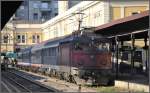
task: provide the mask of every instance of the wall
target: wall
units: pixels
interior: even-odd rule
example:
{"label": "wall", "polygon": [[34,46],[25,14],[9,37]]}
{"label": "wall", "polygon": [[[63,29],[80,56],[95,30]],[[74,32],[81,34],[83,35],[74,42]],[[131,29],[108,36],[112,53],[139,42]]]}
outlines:
{"label": "wall", "polygon": [[130,1],[132,0],[128,0],[124,1],[118,1],[120,2],[116,1],[111,2],[111,7],[110,5],[111,10],[110,14],[111,12],[111,20],[109,21],[118,19],[123,18],[129,16],[133,15],[132,14],[132,12],[138,12],[139,13],[143,11],[148,10],[149,4],[148,5],[148,0],[136,0]]}
{"label": "wall", "polygon": [[[31,36],[36,35],[34,36],[39,35],[39,41],[40,43],[42,41],[42,37],[41,24],[16,24],[16,29],[15,34],[17,47],[23,48],[28,46],[31,45],[38,43],[38,42],[33,43],[33,41],[32,43],[33,37]],[[20,42],[21,43],[18,42],[17,37],[19,35],[25,35],[25,42],[24,43]]]}
{"label": "wall", "polygon": [[[5,24],[7,25],[2,29],[1,34],[1,40],[2,44],[1,42],[1,48],[2,52],[13,51],[13,46],[14,44],[13,39],[14,37],[12,24],[11,23],[7,23],[9,24]],[[8,35],[6,36],[8,36],[8,43],[5,43],[4,40],[4,36]]]}
{"label": "wall", "polygon": [[[111,2],[105,1],[83,1],[69,9],[70,10],[64,11],[64,10],[59,13],[61,14],[52,19],[42,24],[42,29],[44,37],[43,40],[45,40],[61,36],[69,34],[76,30],[78,30],[78,23],[79,15],[75,14],[78,12],[84,13],[83,15],[81,27],[94,27],[110,22],[110,21],[129,16],[133,13],[131,12],[140,11],[144,11],[148,9],[148,0],[144,0],[140,1],[139,0],[131,1],[128,0],[124,1],[109,1]],[[66,7],[61,6],[62,8],[62,9],[67,7],[65,6]],[[66,4],[66,1],[63,3]],[[63,2],[63,1],[59,1],[62,2]],[[80,17],[81,19],[81,16]]]}
{"label": "wall", "polygon": [[109,15],[109,8],[108,3],[100,1],[84,1],[71,8],[65,12],[62,12],[61,15],[59,15],[52,19],[48,21],[43,24],[42,23],[42,28],[44,37],[43,40],[51,39],[52,38],[61,36],[69,34],[76,30],[78,30],[78,21],[77,21],[79,17],[80,16],[74,13],[80,12],[84,13],[83,17],[83,21],[82,25],[81,23],[82,27],[93,26],[97,26],[101,24],[103,24],[109,21],[108,20],[108,19],[106,15]]}

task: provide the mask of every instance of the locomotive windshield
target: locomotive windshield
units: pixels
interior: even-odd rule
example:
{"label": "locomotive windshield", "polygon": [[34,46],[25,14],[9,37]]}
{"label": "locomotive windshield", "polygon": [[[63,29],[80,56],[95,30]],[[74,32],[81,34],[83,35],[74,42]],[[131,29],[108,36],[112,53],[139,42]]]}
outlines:
{"label": "locomotive windshield", "polygon": [[107,42],[99,40],[91,40],[88,39],[84,40],[78,40],[74,42],[74,49],[77,51],[109,51],[109,42]]}
{"label": "locomotive windshield", "polygon": [[98,50],[102,50],[109,51],[109,43],[98,43],[96,46]]}

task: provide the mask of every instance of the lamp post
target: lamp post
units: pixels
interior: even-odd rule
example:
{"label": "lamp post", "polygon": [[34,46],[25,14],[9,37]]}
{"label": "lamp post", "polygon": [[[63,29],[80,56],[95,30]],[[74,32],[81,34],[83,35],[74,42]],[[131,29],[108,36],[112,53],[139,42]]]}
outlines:
{"label": "lamp post", "polygon": [[77,13],[73,13],[74,15],[78,15],[78,19],[77,17],[78,21],[77,19],[78,23],[78,27],[77,31],[80,31],[81,26],[82,22],[83,16],[85,13],[82,13],[80,9],[79,10]]}

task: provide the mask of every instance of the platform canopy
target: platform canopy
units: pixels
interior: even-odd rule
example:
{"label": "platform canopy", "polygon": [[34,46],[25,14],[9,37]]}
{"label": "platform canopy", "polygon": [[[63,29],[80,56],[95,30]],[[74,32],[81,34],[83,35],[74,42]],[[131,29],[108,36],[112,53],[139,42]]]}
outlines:
{"label": "platform canopy", "polygon": [[135,37],[138,38],[142,38],[148,35],[147,32],[148,34],[149,20],[149,11],[144,11],[144,12],[127,17],[112,21],[109,23],[107,23],[103,25],[101,25],[95,28],[95,33],[104,35],[105,36],[109,36],[107,37],[113,36],[111,37],[119,35],[124,38],[121,39],[130,39],[130,36],[127,34],[134,33],[135,33]]}

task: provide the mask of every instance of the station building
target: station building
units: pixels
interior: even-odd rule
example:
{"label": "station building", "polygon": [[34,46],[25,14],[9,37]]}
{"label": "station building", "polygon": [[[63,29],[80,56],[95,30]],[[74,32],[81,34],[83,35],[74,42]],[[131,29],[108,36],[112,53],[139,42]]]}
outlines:
{"label": "station building", "polygon": [[37,22],[34,21],[34,24],[32,20],[31,22],[29,21],[13,21],[13,24],[10,20],[10,23],[9,21],[3,29],[2,32],[2,40],[1,38],[2,42],[2,52],[6,53],[7,52],[19,51],[20,49],[25,48],[31,45],[33,45],[37,43],[40,43],[42,40],[42,34],[41,27],[41,23]]}
{"label": "station building", "polygon": [[[44,23],[40,23],[37,19],[38,22],[34,21],[23,21],[19,21],[7,24],[3,30],[2,33],[2,51],[13,51],[18,48],[23,48],[40,42],[43,41],[61,36],[63,36],[71,33],[74,31],[79,29],[78,27],[79,25],[79,21],[81,21],[81,29],[85,27],[96,27],[106,23],[108,23],[114,20],[115,20],[129,16],[148,10],[149,5],[148,4],[148,0],[128,0],[124,1],[112,0],[103,0],[99,1],[85,1],[77,2],[73,5],[75,6],[70,7],[68,1],[59,1],[58,4],[58,15],[55,17],[49,20]],[[8,29],[9,31],[9,42],[3,42],[4,34],[8,34]]]}
{"label": "station building", "polygon": [[24,48],[29,47],[27,46],[33,45],[37,43],[40,43],[42,40],[42,36],[43,38],[41,28],[41,23],[33,21],[35,22],[33,24],[32,20],[30,23],[30,21],[26,21],[22,22],[16,21],[16,26],[15,24],[16,29],[15,31],[16,45],[15,47],[18,48],[22,48],[20,49]]}
{"label": "station building", "polygon": [[79,20],[81,21],[81,29],[85,27],[96,27],[103,24],[111,22],[113,20],[115,20],[129,16],[148,10],[148,0],[141,0],[143,1],[137,0],[132,1],[130,0],[123,1],[113,0],[103,1],[103,0],[101,1],[83,1],[69,9],[66,8],[68,8],[67,3],[67,1],[61,1],[59,4],[59,12],[58,10],[59,15],[48,21],[42,24],[42,29],[44,38],[42,39],[45,40],[66,35],[71,33],[76,30],[78,30]]}
{"label": "station building", "polygon": [[2,36],[1,34],[1,51],[3,52],[14,51],[14,46],[13,48],[14,44],[13,40],[14,38],[14,33],[13,35],[14,30],[13,25],[10,23],[8,23],[3,29],[1,32]]}
{"label": "station building", "polygon": [[[42,24],[43,38],[44,41],[50,39],[70,34],[75,31],[86,27],[96,27],[100,26],[104,24],[110,23],[115,20],[117,21],[117,20],[131,16],[144,12],[150,9],[149,8],[148,0],[128,0],[124,1],[114,0],[102,0],[100,1],[83,1],[68,10],[67,11],[67,6],[66,1],[63,2],[59,11],[58,10],[59,15],[52,19]],[[143,64],[143,70],[147,69],[146,68],[145,62],[146,62],[148,55],[146,54],[147,52],[143,48],[145,44],[144,39],[135,39],[134,44],[136,48],[135,54],[138,55],[135,57],[140,57],[136,59],[141,62],[140,64],[134,64],[139,66],[141,63]],[[132,60],[130,52],[125,52],[123,53],[118,55],[119,57],[118,61],[119,63],[123,61],[121,59],[122,55],[126,57],[124,58],[128,58],[127,63],[131,61]],[[131,48],[132,44],[132,40],[128,40],[123,42],[124,47],[128,47]],[[77,28],[79,27],[79,22],[81,22],[81,28]],[[119,47],[121,47],[121,41],[119,44]],[[116,61],[116,57],[112,60]],[[142,29],[142,31],[146,30],[147,29]],[[121,28],[119,28],[123,30],[125,29]],[[112,33],[115,32],[114,30]]]}

